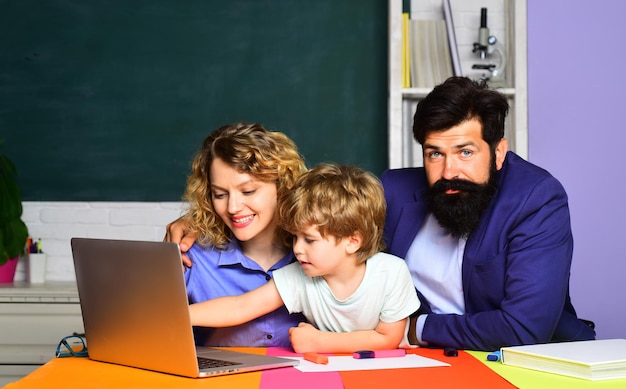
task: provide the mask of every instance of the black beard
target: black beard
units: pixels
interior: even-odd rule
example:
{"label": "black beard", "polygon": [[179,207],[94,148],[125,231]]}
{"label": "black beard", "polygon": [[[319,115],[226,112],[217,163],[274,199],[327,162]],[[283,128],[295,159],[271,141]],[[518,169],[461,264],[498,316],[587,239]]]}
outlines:
{"label": "black beard", "polygon": [[[491,165],[488,183],[484,184],[478,184],[465,180],[457,179],[451,180],[441,179],[425,191],[425,201],[428,207],[444,230],[456,238],[467,238],[477,227],[484,212],[487,208],[497,189],[497,171],[494,164]],[[455,194],[446,194],[445,192],[450,189],[460,191]]]}

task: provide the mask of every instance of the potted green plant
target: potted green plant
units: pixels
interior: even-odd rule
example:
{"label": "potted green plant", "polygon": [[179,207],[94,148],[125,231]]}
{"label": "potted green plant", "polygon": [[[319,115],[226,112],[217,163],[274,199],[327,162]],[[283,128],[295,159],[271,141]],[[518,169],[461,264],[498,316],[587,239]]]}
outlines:
{"label": "potted green plant", "polygon": [[[0,147],[0,268],[1,267],[13,265],[10,279],[4,279],[3,282],[12,281],[15,273],[15,266],[17,263],[17,257],[24,252],[26,242],[28,235],[28,231],[27,227],[21,218],[23,210],[17,178],[17,169],[10,159],[4,153]],[[5,142],[0,138],[0,146]]]}

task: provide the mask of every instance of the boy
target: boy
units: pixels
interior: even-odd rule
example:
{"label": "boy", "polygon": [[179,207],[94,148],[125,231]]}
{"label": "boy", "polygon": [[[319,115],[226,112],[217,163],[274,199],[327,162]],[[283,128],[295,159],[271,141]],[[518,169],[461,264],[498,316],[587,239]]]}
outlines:
{"label": "boy", "polygon": [[274,276],[267,284],[245,294],[220,298],[190,305],[191,322],[195,326],[225,327],[242,324],[285,305],[290,313],[302,312],[309,322],[289,329],[291,344],[296,352],[352,352],[365,349],[371,350],[392,349],[406,343],[407,317],[419,308],[419,302],[407,267],[403,259],[380,252],[383,247],[382,238],[386,208],[382,186],[373,175],[357,167],[332,164],[321,164],[301,176],[292,190],[279,197],[278,216],[284,229],[293,234],[293,251],[298,261],[275,271]]}

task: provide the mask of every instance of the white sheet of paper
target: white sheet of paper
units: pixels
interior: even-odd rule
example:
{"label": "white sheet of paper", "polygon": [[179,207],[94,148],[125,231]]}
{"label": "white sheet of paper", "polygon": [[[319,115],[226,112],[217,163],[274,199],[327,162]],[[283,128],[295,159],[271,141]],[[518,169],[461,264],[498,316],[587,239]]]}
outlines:
{"label": "white sheet of paper", "polygon": [[376,358],[360,359],[356,359],[351,356],[328,356],[329,364],[318,364],[305,360],[301,357],[290,357],[288,358],[299,359],[300,363],[295,368],[303,372],[318,372],[339,371],[362,370],[392,369],[407,368],[449,366],[449,364],[432,359],[413,354],[409,354],[403,357]]}

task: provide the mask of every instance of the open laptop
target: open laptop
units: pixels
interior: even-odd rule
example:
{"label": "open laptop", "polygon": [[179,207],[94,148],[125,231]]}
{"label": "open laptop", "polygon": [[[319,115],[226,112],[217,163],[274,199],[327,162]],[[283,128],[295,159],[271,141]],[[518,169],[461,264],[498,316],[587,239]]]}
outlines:
{"label": "open laptop", "polygon": [[[298,364],[297,360],[195,346],[192,327],[190,323],[186,290],[179,247],[174,243],[80,238],[71,238],[71,244],[89,357],[94,360],[190,377],[204,377],[293,366]],[[214,367],[201,367],[201,363],[215,364],[219,365]]]}

